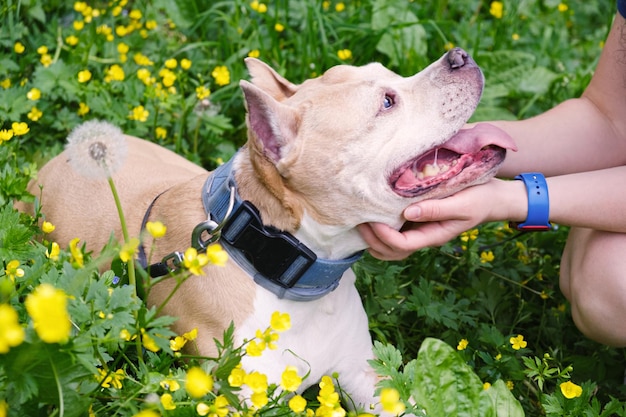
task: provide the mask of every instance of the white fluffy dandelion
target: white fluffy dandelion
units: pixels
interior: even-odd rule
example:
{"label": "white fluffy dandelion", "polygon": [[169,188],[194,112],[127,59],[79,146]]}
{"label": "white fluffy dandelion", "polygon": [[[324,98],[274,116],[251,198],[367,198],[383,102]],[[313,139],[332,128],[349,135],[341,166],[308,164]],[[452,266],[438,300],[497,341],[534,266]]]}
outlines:
{"label": "white fluffy dandelion", "polygon": [[109,122],[94,120],[83,123],[77,127],[68,135],[66,148],[69,158],[69,163],[76,172],[88,178],[101,179],[110,178],[124,163],[127,153],[127,145],[124,135],[120,129]]}

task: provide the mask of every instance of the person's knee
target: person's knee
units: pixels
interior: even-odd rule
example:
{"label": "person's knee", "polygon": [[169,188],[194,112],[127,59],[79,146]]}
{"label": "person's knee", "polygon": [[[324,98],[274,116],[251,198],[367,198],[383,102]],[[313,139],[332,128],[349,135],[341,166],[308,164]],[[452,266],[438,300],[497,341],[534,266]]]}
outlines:
{"label": "person's knee", "polygon": [[[617,277],[609,277],[605,275],[600,277],[592,277],[588,275],[584,277],[578,276],[571,277],[567,297],[570,301],[573,320],[580,331],[588,338],[607,345],[621,347],[626,346],[626,288],[620,284],[626,280],[626,274]],[[616,285],[615,280],[621,282]]]}

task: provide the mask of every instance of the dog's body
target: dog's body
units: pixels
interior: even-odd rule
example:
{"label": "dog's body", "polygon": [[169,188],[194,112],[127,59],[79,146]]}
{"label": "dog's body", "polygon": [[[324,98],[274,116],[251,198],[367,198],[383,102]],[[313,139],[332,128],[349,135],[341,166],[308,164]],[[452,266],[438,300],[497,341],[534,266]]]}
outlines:
{"label": "dog's body", "polygon": [[[455,135],[473,112],[482,92],[483,80],[480,70],[463,51],[455,49],[417,75],[405,79],[374,63],[363,67],[337,66],[324,75],[295,86],[257,59],[246,61],[254,82],[241,81],[248,110],[249,142],[232,160],[234,179],[241,199],[250,201],[258,209],[265,224],[293,234],[320,258],[332,260],[344,259],[366,248],[355,227],[360,223],[376,221],[402,227],[401,212],[409,203],[427,198],[441,198],[491,177],[504,157],[504,147],[512,147],[506,138],[492,147],[468,133],[465,142]],[[357,404],[366,407],[375,402],[374,388],[377,378],[367,363],[372,355],[367,319],[354,284],[355,276],[348,268],[334,291],[312,301],[295,301],[279,297],[257,284],[231,258],[225,267],[207,266],[205,276],[189,278],[167,303],[164,313],[180,318],[173,327],[179,334],[198,327],[198,352],[207,356],[215,352],[214,337],[220,339],[225,328],[234,321],[238,343],[253,337],[257,329],[266,329],[273,311],[287,312],[291,315],[292,329],[280,335],[278,349],[265,351],[261,357],[244,357],[244,370],[259,370],[268,375],[270,381],[278,382],[287,364],[298,366],[300,376],[310,371],[310,384],[331,372],[338,372],[342,386]],[[189,247],[193,227],[207,219],[201,196],[208,172],[165,149],[145,141],[128,137],[128,160],[113,178],[118,189],[131,234],[139,234],[144,215],[153,201],[148,220],[160,220],[168,227],[165,237],[154,241],[153,260]],[[63,153],[41,169],[38,183],[43,185],[42,212],[57,227],[51,238],[63,244],[78,236],[92,250],[101,250],[113,229],[121,240],[118,217],[106,181],[87,180],[72,171]],[[148,303],[158,305],[164,301],[176,283],[168,278],[151,290]],[[35,185],[30,192],[39,193]]]}

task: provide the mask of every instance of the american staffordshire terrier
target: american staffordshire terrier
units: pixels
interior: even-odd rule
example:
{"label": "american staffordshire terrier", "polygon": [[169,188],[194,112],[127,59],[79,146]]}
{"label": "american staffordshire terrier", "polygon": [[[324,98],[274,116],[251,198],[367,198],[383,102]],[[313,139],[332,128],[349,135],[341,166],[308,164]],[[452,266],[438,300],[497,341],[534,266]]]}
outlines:
{"label": "american staffordshire terrier", "polygon": [[[255,336],[256,329],[266,329],[274,310],[289,313],[293,327],[279,337],[278,349],[265,351],[260,357],[244,356],[243,368],[265,372],[270,382],[278,382],[287,365],[294,365],[312,384],[331,372],[338,372],[340,382],[355,404],[370,410],[378,378],[367,362],[373,355],[367,320],[350,266],[366,247],[355,227],[364,222],[383,222],[398,228],[403,224],[401,213],[408,204],[424,199],[441,198],[491,178],[513,144],[509,137],[488,124],[462,130],[478,104],[483,88],[483,73],[465,51],[455,48],[419,73],[405,79],[376,63],[360,67],[338,65],[319,77],[294,85],[258,59],[245,59],[253,82],[240,81],[247,109],[248,143],[226,164],[211,173],[164,148],[138,138],[126,137],[128,157],[114,177],[131,232],[138,236],[145,220],[161,221],[168,227],[165,237],[154,241],[145,238],[143,246],[153,248],[156,263],[150,266],[154,275],[168,274],[173,259],[192,244],[201,250],[217,238],[230,255],[226,267],[205,266],[204,276],[191,276],[166,304],[163,313],[180,318],[172,327],[180,334],[198,327],[197,349],[202,356],[216,353],[214,342],[233,321],[238,343]],[[82,178],[69,167],[67,151],[45,164],[30,191],[37,195],[42,184],[42,212],[57,227],[51,238],[62,243],[79,236],[89,249],[99,251],[107,241],[112,230],[121,239],[120,225],[107,182]],[[148,304],[161,305],[177,283],[167,278],[149,291]]]}

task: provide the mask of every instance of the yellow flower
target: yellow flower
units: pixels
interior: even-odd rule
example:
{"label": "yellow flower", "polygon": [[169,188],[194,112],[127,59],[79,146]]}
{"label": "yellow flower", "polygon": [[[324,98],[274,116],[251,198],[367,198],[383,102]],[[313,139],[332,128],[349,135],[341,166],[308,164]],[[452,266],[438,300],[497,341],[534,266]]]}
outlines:
{"label": "yellow flower", "polygon": [[142,15],[141,11],[137,9],[133,9],[129,14],[129,17],[134,20],[140,20],[142,16]]}
{"label": "yellow flower", "polygon": [[29,132],[29,128],[27,123],[23,122],[13,122],[11,127],[15,136],[20,136],[25,134]]}
{"label": "yellow flower", "polygon": [[382,388],[380,395],[380,400],[383,410],[396,415],[403,413],[405,410],[405,404],[401,401],[399,393],[396,389],[390,388]]}
{"label": "yellow flower", "polygon": [[165,410],[173,410],[177,407],[173,399],[171,394],[168,393],[164,393],[160,398],[160,402]]}
{"label": "yellow flower", "polygon": [[85,114],[89,113],[90,109],[88,105],[86,103],[82,102],[79,103],[79,108],[77,112],[78,115],[81,116],[85,115]]}
{"label": "yellow flower", "polygon": [[143,329],[141,329],[142,337],[142,343],[145,348],[153,352],[157,352],[161,349],[160,348],[156,343],[154,339]]}
{"label": "yellow flower", "polygon": [[40,59],[40,61],[44,67],[47,67],[51,65],[52,63],[52,59],[51,55],[47,54],[43,54]]}
{"label": "yellow flower", "polygon": [[213,378],[205,372],[202,368],[198,367],[193,367],[187,371],[185,384],[185,388],[190,395],[194,398],[198,398],[202,397],[207,394],[212,390],[213,386]]}
{"label": "yellow flower", "polygon": [[126,36],[129,32],[129,31],[126,26],[121,25],[119,25],[115,27],[115,32],[118,37],[122,37]]}
{"label": "yellow flower", "polygon": [[142,105],[141,105],[134,107],[131,111],[128,117],[128,118],[132,120],[136,120],[140,122],[146,122],[149,116],[149,111],[145,109]]}
{"label": "yellow flower", "polygon": [[479,233],[478,229],[473,229],[462,233],[460,239],[464,242],[472,241],[477,239]]}
{"label": "yellow flower", "polygon": [[562,393],[567,399],[571,399],[579,397],[582,395],[582,387],[575,384],[570,381],[565,382],[560,384],[560,388]]}
{"label": "yellow flower", "polygon": [[195,88],[196,94],[196,95],[199,100],[202,100],[208,97],[211,93],[209,89],[207,87],[203,86],[199,86]]}
{"label": "yellow flower", "polygon": [[209,263],[209,259],[207,255],[203,254],[199,254],[195,248],[191,247],[185,251],[183,258],[183,266],[190,272],[194,275],[199,276],[203,274],[202,269],[205,266]]}
{"label": "yellow flower", "polygon": [[1,400],[0,401],[0,417],[6,417],[8,413],[8,403],[6,402],[7,401],[3,399]]}
{"label": "yellow flower", "polygon": [[14,44],[14,51],[19,54],[22,54],[25,50],[25,46],[19,41]]}
{"label": "yellow flower", "polygon": [[19,323],[18,313],[15,311],[13,307],[7,304],[0,304],[0,354],[7,353],[11,347],[15,347],[19,345],[23,342],[25,335],[23,327]]}
{"label": "yellow flower", "polygon": [[457,350],[461,351],[466,349],[467,348],[469,344],[468,340],[463,338],[463,339],[460,340],[457,346]]}
{"label": "yellow flower", "polygon": [[336,4],[335,7],[336,12],[341,12],[345,10],[345,4],[342,2],[340,2]]}
{"label": "yellow flower", "polygon": [[191,341],[195,340],[197,338],[198,334],[198,330],[199,329],[195,328],[187,332],[182,335],[186,340]]}
{"label": "yellow flower", "polygon": [[119,369],[113,373],[103,369],[98,369],[99,374],[95,376],[102,387],[107,388],[114,387],[112,388],[121,389],[122,387],[122,381],[125,377],[125,373],[123,369]]}
{"label": "yellow flower", "polygon": [[280,385],[283,390],[290,392],[295,392],[299,388],[302,383],[302,378],[298,375],[296,367],[292,366],[287,366],[284,372],[282,373]]}
{"label": "yellow flower", "polygon": [[46,221],[44,221],[41,228],[44,233],[50,233],[54,231],[56,227],[50,222]]}
{"label": "yellow flower", "polygon": [[294,412],[296,413],[300,413],[304,411],[306,407],[307,403],[307,402],[303,397],[299,395],[296,395],[290,399],[288,403],[289,408]]}
{"label": "yellow flower", "polygon": [[81,20],[78,20],[73,22],[73,28],[77,31],[83,30],[85,22]]}
{"label": "yellow flower", "polygon": [[175,352],[179,351],[184,347],[187,342],[187,341],[184,337],[180,336],[176,336],[176,337],[170,340],[170,349]]}
{"label": "yellow flower", "polygon": [[209,246],[206,250],[206,255],[210,263],[217,266],[224,266],[228,259],[228,255],[226,251],[222,249],[222,247],[216,243]]}
{"label": "yellow flower", "polygon": [[192,61],[186,58],[183,58],[180,63],[180,65],[182,69],[187,70],[191,67],[192,63]]}
{"label": "yellow flower", "polygon": [[447,52],[455,47],[455,44],[449,41],[444,44],[444,48]]}
{"label": "yellow flower", "polygon": [[[167,131],[165,128],[161,127],[157,127],[155,130],[155,135],[157,139],[165,139],[167,136]],[[154,236],[152,237],[156,237],[152,233],[150,233]],[[163,233],[165,232],[164,230]]]}
{"label": "yellow flower", "polygon": [[251,395],[250,399],[252,403],[255,407],[260,409],[261,408],[265,406],[269,401],[266,390],[261,392],[256,392]]}
{"label": "yellow flower", "polygon": [[13,260],[9,262],[8,262],[6,266],[5,272],[6,276],[7,276],[14,282],[16,277],[20,278],[24,276],[24,270],[20,268],[19,267],[20,264],[18,260]]}
{"label": "yellow flower", "polygon": [[78,45],[78,37],[73,35],[71,35],[66,38],[65,39],[65,43],[69,45],[70,46],[74,46]]}
{"label": "yellow flower", "polygon": [[0,87],[4,88],[2,89],[7,89],[11,87],[11,80],[8,78],[6,78],[0,82]]}
{"label": "yellow flower", "polygon": [[250,356],[256,357],[261,356],[265,346],[264,344],[262,345],[254,340],[250,340],[246,347],[246,353]]}
{"label": "yellow flower", "polygon": [[516,33],[513,33],[512,36],[512,40],[514,41],[518,41],[520,39],[520,35]]}
{"label": "yellow flower", "polygon": [[225,417],[229,412],[228,406],[229,404],[227,398],[222,395],[216,397],[214,401],[210,406],[204,403],[199,403],[196,407],[196,411],[200,416],[219,417]]}
{"label": "yellow flower", "polygon": [[487,382],[486,381],[483,385],[483,390],[487,390],[491,387],[491,383]]}
{"label": "yellow flower", "polygon": [[287,313],[281,313],[275,310],[272,314],[270,321],[270,327],[274,330],[278,332],[282,332],[291,329],[290,315]]}
{"label": "yellow flower", "polygon": [[257,371],[247,374],[244,378],[244,383],[255,393],[261,393],[267,391],[268,385],[267,376]]}
{"label": "yellow flower", "polygon": [[558,11],[562,13],[568,10],[568,8],[567,4],[563,3],[559,3],[558,7]]}
{"label": "yellow flower", "polygon": [[27,115],[27,116],[31,121],[35,121],[39,120],[42,116],[43,114],[41,110],[40,110],[36,107],[32,107],[30,111]]}
{"label": "yellow flower", "polygon": [[49,284],[40,284],[32,293],[28,295],[25,301],[26,309],[33,321],[33,326],[40,339],[47,343],[63,343],[67,341],[70,335],[71,329],[71,324],[69,315],[67,311],[67,295],[61,290],[56,288]]}
{"label": "yellow flower", "polygon": [[119,42],[117,46],[117,50],[119,54],[126,54],[129,50],[129,46],[123,42]]}
{"label": "yellow flower", "polygon": [[503,15],[503,3],[499,1],[492,1],[490,5],[489,13],[493,16],[498,19],[501,19]]}
{"label": "yellow flower", "polygon": [[166,68],[173,69],[177,67],[178,63],[176,59],[174,58],[169,58],[171,59],[167,59],[164,64]]}
{"label": "yellow flower", "polygon": [[344,60],[348,60],[352,58],[352,54],[351,50],[347,49],[342,49],[337,52],[339,59]]}
{"label": "yellow flower", "polygon": [[157,28],[158,26],[157,22],[154,20],[149,20],[147,21],[146,21],[145,25],[148,30],[153,30]]}
{"label": "yellow flower", "polygon": [[30,100],[35,101],[40,99],[41,97],[41,91],[37,88],[32,88],[27,94],[27,98]]}
{"label": "yellow flower", "polygon": [[499,353],[494,357],[496,361],[497,361],[501,360],[502,356],[502,355],[503,354]]}
{"label": "yellow flower", "polygon": [[167,87],[171,87],[174,83],[177,77],[176,74],[169,69],[168,68],[164,68],[159,71],[159,76],[162,77],[162,81],[164,86]]}
{"label": "yellow flower", "polygon": [[160,417],[160,414],[157,412],[153,410],[143,410],[138,413],[133,415],[132,417]]}
{"label": "yellow flower", "polygon": [[48,53],[48,49],[47,46],[43,45],[37,48],[37,53],[41,54],[39,55],[44,55]]}
{"label": "yellow flower", "polygon": [[177,380],[171,379],[165,379],[160,382],[160,386],[164,389],[172,392],[176,391],[180,389],[180,385]]}
{"label": "yellow flower", "polygon": [[83,255],[82,250],[78,246],[79,238],[75,238],[70,241],[69,245],[71,256],[71,262],[74,267],[82,268],[84,264]]}
{"label": "yellow flower", "polygon": [[60,252],[60,247],[57,242],[53,242],[52,241],[50,251],[46,250],[46,256],[50,259],[54,260],[54,261],[58,260]]}
{"label": "yellow flower", "polygon": [[134,257],[137,252],[140,242],[138,238],[134,237],[127,242],[123,245],[119,253],[120,260],[123,262],[127,262]]}
{"label": "yellow flower", "polygon": [[248,57],[258,58],[260,55],[260,51],[258,49],[255,49],[250,51],[249,50]]}
{"label": "yellow flower", "polygon": [[241,364],[232,370],[228,378],[228,382],[231,387],[240,387],[244,384],[244,380],[246,375],[246,372],[241,368]]}
{"label": "yellow flower", "polygon": [[156,239],[156,238],[160,238],[164,236],[166,232],[167,228],[166,227],[162,222],[158,221],[148,221],[146,224],[146,229],[151,236]]}
{"label": "yellow flower", "polygon": [[259,13],[266,13],[267,11],[267,5],[256,0],[255,0],[250,3],[250,6],[253,10],[258,12]]}
{"label": "yellow flower", "polygon": [[79,71],[78,75],[78,79],[79,83],[84,83],[90,80],[92,75],[90,71],[86,69],[86,70]]}
{"label": "yellow flower", "polygon": [[125,74],[123,68],[117,64],[114,64],[105,71],[106,74],[104,80],[105,82],[118,81],[123,81],[125,78]]}
{"label": "yellow flower", "polygon": [[480,259],[481,263],[487,263],[492,262],[495,258],[495,257],[492,251],[482,251],[480,255]]}
{"label": "yellow flower", "polygon": [[11,139],[13,137],[14,133],[12,129],[4,129],[0,130],[0,142],[7,141]]}
{"label": "yellow flower", "polygon": [[523,335],[518,335],[515,337],[511,337],[510,340],[511,345],[514,350],[519,350],[526,347],[527,343],[524,339]]}
{"label": "yellow flower", "polygon": [[122,329],[119,335],[120,339],[127,341],[129,341],[133,339],[133,337],[130,332],[126,329]]}
{"label": "yellow flower", "polygon": [[151,66],[155,64],[146,56],[141,53],[137,53],[133,55],[133,58],[136,64],[142,66]]}
{"label": "yellow flower", "polygon": [[506,381],[506,385],[509,390],[511,391],[513,390],[515,385],[514,382],[509,380],[510,381]]}
{"label": "yellow flower", "polygon": [[219,86],[223,86],[229,84],[230,82],[230,74],[228,68],[225,66],[218,66],[216,67],[215,67],[211,74],[214,79]]}
{"label": "yellow flower", "polygon": [[276,23],[274,26],[275,31],[280,33],[284,31],[285,27],[284,25],[280,23]]}

